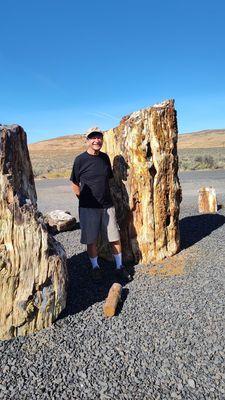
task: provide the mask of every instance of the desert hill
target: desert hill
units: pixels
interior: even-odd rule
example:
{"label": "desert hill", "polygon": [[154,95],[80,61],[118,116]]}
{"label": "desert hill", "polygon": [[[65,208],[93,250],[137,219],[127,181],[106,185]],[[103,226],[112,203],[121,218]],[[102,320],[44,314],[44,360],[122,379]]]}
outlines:
{"label": "desert hill", "polygon": [[[55,138],[34,143],[29,145],[29,149],[31,153],[46,152],[60,152],[65,151],[69,153],[77,154],[85,150],[85,139],[83,135],[77,134],[72,135],[68,135]],[[215,130],[204,130],[196,132],[183,134],[179,134],[178,143],[178,149],[199,148],[206,148],[225,147],[225,129],[217,129]]]}
{"label": "desert hill", "polygon": [[76,134],[72,135],[70,135],[62,136],[51,139],[46,140],[34,143],[29,145],[29,151],[32,153],[40,152],[44,151],[49,152],[49,151],[54,152],[65,151],[77,153],[81,151],[85,148],[85,140],[84,135]]}
{"label": "desert hill", "polygon": [[179,149],[198,148],[214,148],[225,147],[225,129],[218,129],[214,130],[204,130],[196,132],[183,134],[179,134],[178,143],[178,147]]}
{"label": "desert hill", "polygon": [[[29,145],[29,149],[35,177],[46,177],[50,178],[65,177],[69,177],[75,156],[86,149],[85,139],[84,135],[75,134],[58,137],[34,143]],[[178,143],[179,163],[181,169],[194,169],[217,168],[225,168],[225,129],[218,129],[216,130],[207,130],[184,134],[179,134]]]}

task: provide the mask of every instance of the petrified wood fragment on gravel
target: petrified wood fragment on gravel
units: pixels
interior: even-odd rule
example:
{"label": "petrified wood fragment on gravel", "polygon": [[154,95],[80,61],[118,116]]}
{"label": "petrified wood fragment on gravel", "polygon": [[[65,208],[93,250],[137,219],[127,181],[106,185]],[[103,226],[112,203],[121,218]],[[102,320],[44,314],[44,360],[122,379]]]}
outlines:
{"label": "petrified wood fragment on gravel", "polygon": [[76,225],[76,218],[71,216],[69,213],[62,210],[56,210],[46,213],[44,217],[44,221],[47,226],[50,230],[50,231],[57,232],[62,232],[69,231],[74,229]]}
{"label": "petrified wood fragment on gravel", "polygon": [[109,291],[108,295],[104,304],[103,307],[104,316],[107,317],[111,317],[115,315],[118,304],[121,300],[122,288],[121,284],[117,283],[114,283],[111,287]]}
{"label": "petrified wood fragment on gravel", "polygon": [[[176,114],[173,99],[146,109],[141,110],[123,118],[119,126],[106,132],[104,136],[104,145],[103,150],[108,153],[112,163],[114,172],[114,180],[111,185],[111,189],[121,234],[123,253],[125,261],[132,260],[136,262],[148,263],[153,260],[159,260],[177,253],[180,245],[179,232],[179,211],[181,199],[181,189],[177,173],[178,171],[177,140],[178,136]],[[104,246],[100,243],[100,250],[104,256],[105,250]]]}
{"label": "petrified wood fragment on gravel", "polygon": [[0,339],[8,339],[20,335],[24,335],[49,326],[55,320],[66,304],[66,282],[67,278],[66,267],[66,257],[64,249],[53,237],[49,235],[43,221],[43,217],[37,210],[35,185],[27,145],[26,134],[20,126],[0,126]]}
{"label": "petrified wood fragment on gravel", "polygon": [[217,211],[217,203],[216,192],[214,188],[210,187],[202,187],[199,191],[199,200],[198,198],[199,213],[216,213]]}

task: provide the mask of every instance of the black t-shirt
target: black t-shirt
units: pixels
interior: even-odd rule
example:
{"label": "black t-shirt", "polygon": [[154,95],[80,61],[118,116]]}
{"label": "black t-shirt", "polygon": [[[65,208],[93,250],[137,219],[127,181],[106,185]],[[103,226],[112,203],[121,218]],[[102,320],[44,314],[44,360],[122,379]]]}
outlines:
{"label": "black t-shirt", "polygon": [[70,179],[74,184],[80,184],[81,190],[79,200],[79,206],[86,208],[105,208],[113,206],[109,186],[109,179],[113,177],[113,175],[110,160],[107,154],[101,151],[98,155],[90,155],[87,151],[77,156],[74,163]]}

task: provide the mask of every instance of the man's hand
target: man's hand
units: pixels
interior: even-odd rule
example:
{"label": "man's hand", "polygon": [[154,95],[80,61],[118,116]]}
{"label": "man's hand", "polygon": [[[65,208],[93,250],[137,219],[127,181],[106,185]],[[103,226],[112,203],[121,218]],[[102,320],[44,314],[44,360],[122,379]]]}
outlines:
{"label": "man's hand", "polygon": [[76,196],[79,198],[80,194],[80,186],[78,184],[72,183],[72,189]]}

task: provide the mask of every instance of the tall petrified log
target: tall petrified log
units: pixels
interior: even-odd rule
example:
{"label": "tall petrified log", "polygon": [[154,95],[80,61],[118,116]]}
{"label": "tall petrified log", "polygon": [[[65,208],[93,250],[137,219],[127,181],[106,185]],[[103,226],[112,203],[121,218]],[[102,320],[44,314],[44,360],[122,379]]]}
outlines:
{"label": "tall petrified log", "polygon": [[8,339],[20,335],[24,335],[49,326],[56,318],[65,306],[66,302],[66,284],[67,276],[65,251],[55,239],[49,235],[43,222],[42,216],[37,210],[35,185],[27,145],[26,135],[23,129],[18,125],[6,126],[0,126],[0,339]]}
{"label": "tall petrified log", "polygon": [[[116,210],[117,217],[120,228],[124,259],[128,261],[133,259],[137,262],[147,263],[153,260],[160,260],[178,252],[180,243],[179,236],[179,208],[181,200],[181,188],[177,174],[178,170],[177,141],[178,136],[176,114],[173,99],[146,109],[141,110],[123,118],[119,126],[106,132],[104,136],[104,145],[103,150],[107,152],[112,162],[114,173],[114,180],[111,186],[111,190]],[[101,251],[105,250],[100,245]]]}

